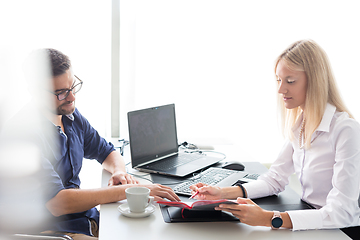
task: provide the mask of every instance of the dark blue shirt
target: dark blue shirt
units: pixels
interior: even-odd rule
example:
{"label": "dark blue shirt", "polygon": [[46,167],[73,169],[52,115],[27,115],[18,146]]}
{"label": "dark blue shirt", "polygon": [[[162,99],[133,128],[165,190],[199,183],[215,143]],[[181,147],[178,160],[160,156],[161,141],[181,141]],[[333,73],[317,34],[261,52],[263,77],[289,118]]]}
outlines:
{"label": "dark blue shirt", "polygon": [[[80,188],[80,183],[79,175],[82,165],[83,158],[91,159],[95,159],[101,164],[111,152],[115,150],[113,145],[98,135],[98,133],[80,113],[77,109],[72,115],[62,117],[65,133],[62,132],[60,127],[52,126],[53,132],[51,137],[47,137],[48,133],[41,136],[44,154],[43,157],[43,173],[45,178],[47,191],[47,201],[56,196],[58,192],[64,189],[76,188]],[[94,219],[99,225],[99,213],[95,207],[84,212],[69,214],[58,217],[53,217],[54,221],[50,230],[79,233],[91,235],[90,224],[89,219]],[[46,124],[52,124],[50,121]]]}

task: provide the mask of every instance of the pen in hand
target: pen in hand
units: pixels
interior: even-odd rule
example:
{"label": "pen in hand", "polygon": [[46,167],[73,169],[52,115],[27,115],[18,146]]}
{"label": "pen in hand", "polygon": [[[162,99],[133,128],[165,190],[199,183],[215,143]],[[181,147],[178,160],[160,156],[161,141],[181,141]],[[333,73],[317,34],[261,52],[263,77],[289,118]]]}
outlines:
{"label": "pen in hand", "polygon": [[199,191],[196,191],[194,194],[189,197],[189,199],[191,199],[195,197],[195,196],[199,194]]}

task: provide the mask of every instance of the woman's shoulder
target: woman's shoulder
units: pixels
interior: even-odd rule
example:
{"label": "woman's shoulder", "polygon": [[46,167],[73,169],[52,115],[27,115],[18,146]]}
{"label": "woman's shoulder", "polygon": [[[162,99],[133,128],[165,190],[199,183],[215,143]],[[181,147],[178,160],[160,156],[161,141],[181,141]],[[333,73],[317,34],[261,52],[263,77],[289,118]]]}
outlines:
{"label": "woman's shoulder", "polygon": [[332,120],[333,129],[336,130],[348,129],[359,133],[360,135],[360,125],[358,121],[357,121],[353,118],[351,118],[347,112],[340,112],[336,111]]}

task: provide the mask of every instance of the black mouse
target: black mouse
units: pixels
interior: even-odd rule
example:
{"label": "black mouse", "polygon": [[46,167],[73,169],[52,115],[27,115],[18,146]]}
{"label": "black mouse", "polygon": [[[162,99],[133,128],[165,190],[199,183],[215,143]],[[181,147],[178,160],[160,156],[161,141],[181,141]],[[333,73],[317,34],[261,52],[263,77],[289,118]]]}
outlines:
{"label": "black mouse", "polygon": [[235,170],[239,171],[243,171],[245,168],[246,167],[242,164],[238,162],[226,162],[222,167],[222,168],[227,169]]}

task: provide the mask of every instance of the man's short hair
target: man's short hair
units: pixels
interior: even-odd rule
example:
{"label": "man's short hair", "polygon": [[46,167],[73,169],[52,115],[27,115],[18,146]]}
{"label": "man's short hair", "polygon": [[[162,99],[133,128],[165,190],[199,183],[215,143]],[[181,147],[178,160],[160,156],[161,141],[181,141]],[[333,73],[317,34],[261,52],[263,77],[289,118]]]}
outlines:
{"label": "man's short hair", "polygon": [[55,77],[63,74],[71,67],[71,63],[69,57],[61,52],[55,49],[48,48],[46,51],[48,54],[50,59],[51,69],[52,76]]}

